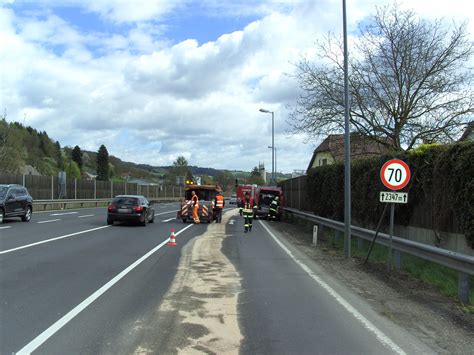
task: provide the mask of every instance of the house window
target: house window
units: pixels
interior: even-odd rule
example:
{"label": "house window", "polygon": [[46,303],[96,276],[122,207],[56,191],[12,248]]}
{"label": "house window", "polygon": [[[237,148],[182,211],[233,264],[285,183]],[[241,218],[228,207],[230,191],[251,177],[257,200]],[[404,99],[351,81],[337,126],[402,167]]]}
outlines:
{"label": "house window", "polygon": [[320,165],[324,166],[327,165],[327,159],[323,159],[322,158],[321,163]]}

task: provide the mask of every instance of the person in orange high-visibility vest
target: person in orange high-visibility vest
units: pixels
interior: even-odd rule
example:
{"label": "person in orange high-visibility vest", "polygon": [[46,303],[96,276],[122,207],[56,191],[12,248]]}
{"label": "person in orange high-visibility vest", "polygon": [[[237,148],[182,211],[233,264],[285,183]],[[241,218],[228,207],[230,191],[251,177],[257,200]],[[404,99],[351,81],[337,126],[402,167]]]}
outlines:
{"label": "person in orange high-visibility vest", "polygon": [[222,215],[222,211],[225,205],[224,196],[221,194],[223,193],[218,193],[218,194],[215,199],[215,210],[214,208],[216,223],[221,223]]}
{"label": "person in orange high-visibility vest", "polygon": [[192,194],[192,199],[191,197],[192,205],[192,216],[194,223],[200,223],[199,214],[198,215],[199,207],[199,199],[197,195],[193,189]]}

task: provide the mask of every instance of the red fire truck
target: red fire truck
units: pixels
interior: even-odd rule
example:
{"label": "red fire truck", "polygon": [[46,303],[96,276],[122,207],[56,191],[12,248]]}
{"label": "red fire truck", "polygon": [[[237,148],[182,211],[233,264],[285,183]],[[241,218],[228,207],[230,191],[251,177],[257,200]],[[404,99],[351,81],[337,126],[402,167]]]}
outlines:
{"label": "red fire truck", "polygon": [[269,214],[269,209],[270,205],[274,198],[274,197],[278,196],[279,200],[279,206],[276,217],[280,221],[282,213],[282,208],[284,204],[284,201],[282,189],[278,187],[260,187],[256,189],[255,197],[254,197],[257,208],[255,217],[260,218],[267,218]]}
{"label": "red fire truck", "polygon": [[237,201],[237,206],[240,206],[247,192],[250,193],[251,198],[255,199],[255,193],[257,189],[257,185],[252,185],[249,184],[245,185],[238,185],[236,189]]}

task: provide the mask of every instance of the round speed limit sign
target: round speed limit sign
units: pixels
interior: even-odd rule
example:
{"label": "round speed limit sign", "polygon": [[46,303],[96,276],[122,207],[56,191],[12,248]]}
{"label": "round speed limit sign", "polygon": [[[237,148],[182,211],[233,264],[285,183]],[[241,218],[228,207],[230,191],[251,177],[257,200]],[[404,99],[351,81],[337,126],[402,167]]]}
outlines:
{"label": "round speed limit sign", "polygon": [[386,162],[382,167],[380,173],[380,177],[384,185],[388,188],[394,190],[399,190],[404,188],[408,184],[411,175],[410,170],[407,164],[401,160],[397,159],[393,159]]}

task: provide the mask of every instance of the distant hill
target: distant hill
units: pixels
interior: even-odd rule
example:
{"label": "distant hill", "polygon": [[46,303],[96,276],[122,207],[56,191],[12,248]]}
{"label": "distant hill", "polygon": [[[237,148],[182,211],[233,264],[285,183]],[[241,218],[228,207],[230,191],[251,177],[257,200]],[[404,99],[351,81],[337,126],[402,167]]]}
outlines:
{"label": "distant hill", "polygon": [[[59,171],[64,169],[71,159],[72,147],[61,147],[60,143],[50,138],[45,131],[41,132],[29,126],[25,126],[17,122],[8,123],[5,119],[0,119],[0,173],[19,173],[25,165],[30,165],[43,175],[52,175],[56,176]],[[159,167],[146,164],[139,164],[124,161],[117,157],[110,155],[109,162],[112,167],[114,179],[131,178],[137,178],[160,182],[167,179],[172,166]],[[237,170],[223,170],[206,167],[190,166],[191,173],[195,176],[209,176],[214,179],[221,172],[229,173],[236,178],[246,179],[251,173]],[[96,173],[96,152],[88,151],[82,151],[83,165],[83,170],[92,173]]]}

